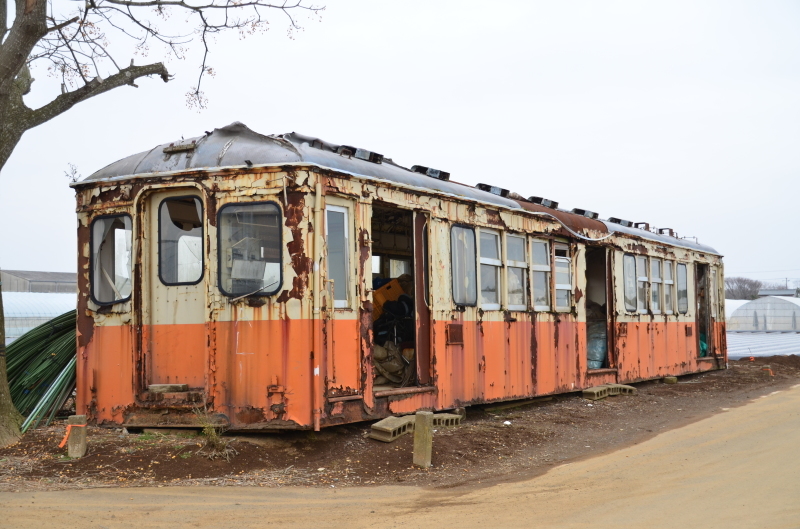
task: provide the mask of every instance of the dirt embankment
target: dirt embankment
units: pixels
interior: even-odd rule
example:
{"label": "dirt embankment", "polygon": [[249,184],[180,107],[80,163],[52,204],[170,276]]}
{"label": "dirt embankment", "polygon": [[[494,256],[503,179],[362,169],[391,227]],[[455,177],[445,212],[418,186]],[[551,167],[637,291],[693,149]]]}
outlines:
{"label": "dirt embankment", "polygon": [[202,438],[193,434],[165,435],[146,433],[123,434],[120,430],[90,428],[88,456],[73,461],[57,446],[64,432],[63,423],[27,434],[21,443],[0,451],[0,491],[35,490],[122,486],[219,485],[251,485],[275,487],[293,485],[343,487],[358,485],[407,484],[448,487],[525,479],[545,472],[555,465],[603,453],[641,442],[657,434],[704,418],[725,408],[735,407],[756,397],[797,383],[800,378],[800,356],[789,356],[733,362],[728,370],[681,377],[678,385],[668,385],[657,382],[640,383],[638,396],[621,396],[590,402],[575,394],[556,396],[549,400],[529,401],[513,408],[504,404],[469,407],[466,421],[459,427],[438,429],[434,438],[434,467],[427,472],[411,466],[412,436],[387,444],[366,438],[370,424],[347,425],[315,432],[230,436],[230,445],[238,454],[229,459],[210,459]]}

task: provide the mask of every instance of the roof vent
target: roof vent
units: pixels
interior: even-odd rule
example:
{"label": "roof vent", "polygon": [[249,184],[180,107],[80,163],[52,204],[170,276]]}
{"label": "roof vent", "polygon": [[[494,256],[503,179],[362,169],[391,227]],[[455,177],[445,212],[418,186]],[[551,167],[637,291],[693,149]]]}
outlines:
{"label": "roof vent", "polygon": [[337,149],[337,153],[343,156],[352,157],[378,164],[382,163],[384,156],[380,154],[363,149],[350,146],[342,145]]}
{"label": "roof vent", "polygon": [[645,222],[636,222],[638,223],[634,223],[634,227],[637,228],[642,229],[646,231],[650,231],[650,227],[649,223]]}
{"label": "roof vent", "polygon": [[676,236],[672,228],[660,228],[657,230],[658,234],[665,235],[665,234],[674,237]]}
{"label": "roof vent", "polygon": [[591,211],[578,208],[573,208],[571,212],[591,219],[598,219],[599,214],[596,212]]}
{"label": "roof vent", "polygon": [[422,174],[424,174],[430,177],[438,179],[447,181],[450,177],[450,173],[436,169],[418,165],[411,166],[411,171]]}
{"label": "roof vent", "polygon": [[195,139],[190,143],[179,143],[177,144],[173,143],[163,149],[164,154],[170,154],[189,151],[195,150],[196,146]]}
{"label": "roof vent", "polygon": [[558,202],[540,197],[531,196],[528,200],[533,203],[541,205],[548,208],[557,209],[559,204]]}
{"label": "roof vent", "polygon": [[475,186],[479,189],[502,197],[507,197],[509,193],[509,190],[501,188],[496,186],[492,186],[487,184],[480,183]]}
{"label": "roof vent", "polygon": [[618,218],[614,217],[610,217],[607,222],[609,222],[620,225],[626,227],[633,227],[634,223],[631,221]]}

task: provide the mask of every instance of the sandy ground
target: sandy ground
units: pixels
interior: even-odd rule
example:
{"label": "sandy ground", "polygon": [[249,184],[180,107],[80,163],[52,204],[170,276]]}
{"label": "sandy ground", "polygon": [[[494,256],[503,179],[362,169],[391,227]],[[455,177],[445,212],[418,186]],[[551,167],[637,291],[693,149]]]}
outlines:
{"label": "sandy ground", "polygon": [[428,488],[395,486],[336,488],[183,487],[106,489],[41,492],[0,493],[0,526],[19,528],[66,527],[105,528],[128,527],[350,527],[592,527],[705,528],[800,528],[800,384],[689,425],[660,434],[640,444],[600,456],[557,467],[537,478],[485,487]]}

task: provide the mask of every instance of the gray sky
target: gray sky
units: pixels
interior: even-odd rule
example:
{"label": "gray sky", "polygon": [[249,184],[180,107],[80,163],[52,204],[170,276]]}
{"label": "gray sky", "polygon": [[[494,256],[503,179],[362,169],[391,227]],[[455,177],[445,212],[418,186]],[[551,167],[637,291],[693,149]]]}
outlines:
{"label": "gray sky", "polygon": [[[453,179],[468,184],[493,183],[525,195],[550,197],[568,209],[577,207],[679,231],[725,254],[726,273],[770,280],[785,277],[800,279],[800,249],[795,234],[800,205],[800,2],[487,2],[330,1],[321,22],[309,21],[294,40],[287,39],[284,21],[275,16],[271,31],[239,41],[238,34],[219,39],[209,61],[218,73],[204,85],[210,108],[199,113],[186,107],[185,95],[195,77],[195,63],[167,63],[177,79],[167,85],[153,78],[99,97],[26,134],[0,176],[0,268],[63,271],[76,271],[74,195],[63,172],[73,163],[84,177],[122,157],[239,120],[261,133],[298,132],[377,151],[406,166],[418,164],[450,171]],[[58,92],[58,84],[40,69],[29,104],[40,105]]]}

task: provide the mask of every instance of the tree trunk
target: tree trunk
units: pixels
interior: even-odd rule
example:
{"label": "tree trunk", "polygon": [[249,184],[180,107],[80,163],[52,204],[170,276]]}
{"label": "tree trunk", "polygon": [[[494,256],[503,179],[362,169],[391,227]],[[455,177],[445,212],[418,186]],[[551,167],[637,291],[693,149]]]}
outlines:
{"label": "tree trunk", "polygon": [[2,289],[0,286],[0,448],[13,444],[21,438],[20,428],[23,418],[15,408],[11,399],[7,376],[5,349],[5,325],[2,298]]}

